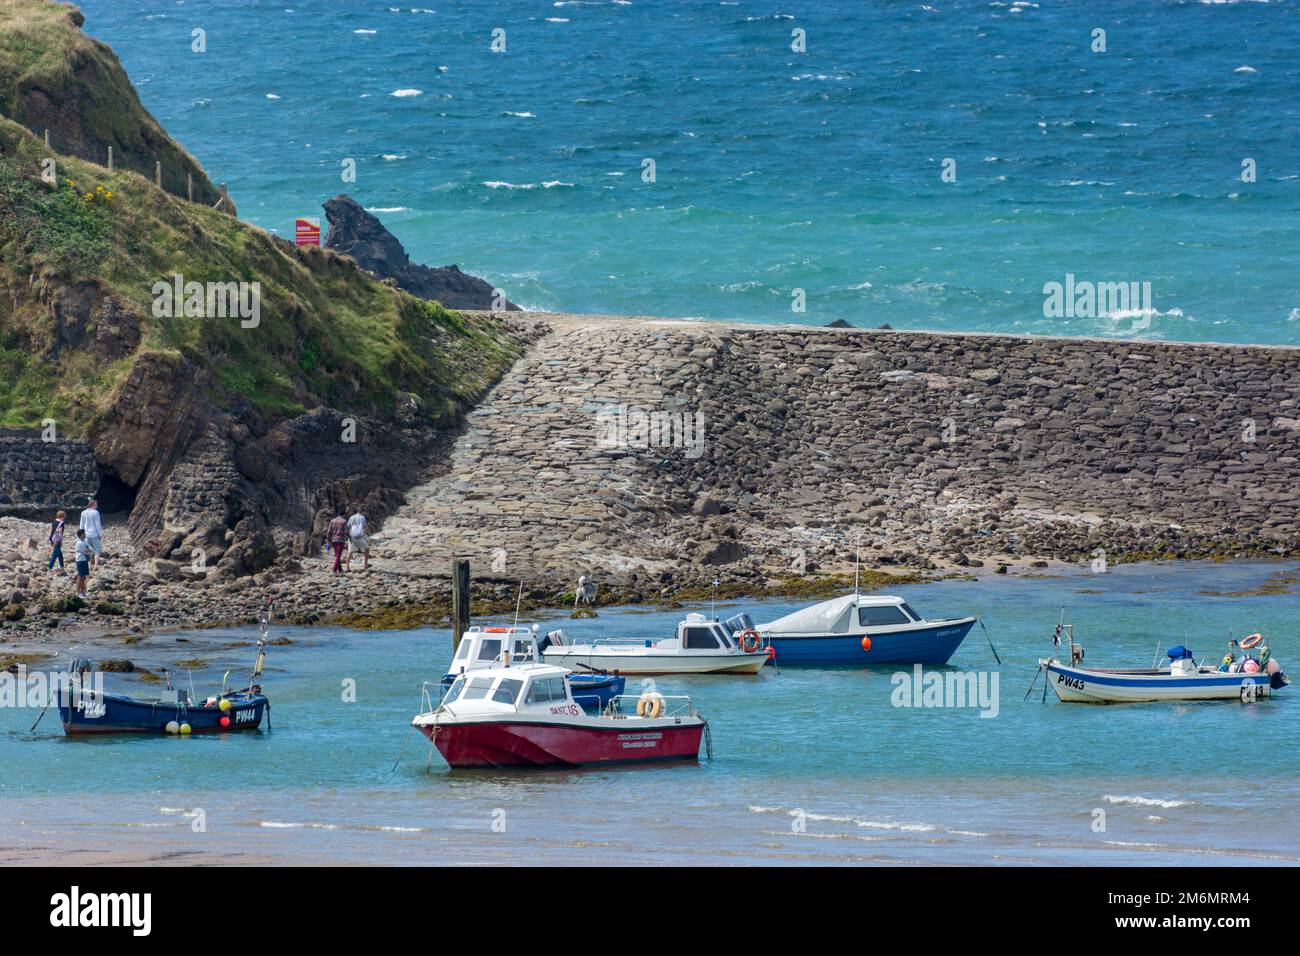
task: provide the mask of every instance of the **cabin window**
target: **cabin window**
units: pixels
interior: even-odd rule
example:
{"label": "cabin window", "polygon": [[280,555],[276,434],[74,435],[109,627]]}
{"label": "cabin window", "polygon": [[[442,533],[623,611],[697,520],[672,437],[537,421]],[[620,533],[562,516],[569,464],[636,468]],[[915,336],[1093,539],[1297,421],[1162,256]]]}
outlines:
{"label": "cabin window", "polygon": [[531,657],[532,646],[531,642],[516,640],[514,644],[514,656],[516,660],[520,660]]}
{"label": "cabin window", "polygon": [[456,660],[463,660],[468,659],[472,642],[468,640],[462,640],[457,650],[455,657]]}
{"label": "cabin window", "polygon": [[503,677],[498,683],[492,697],[493,701],[512,705],[517,699],[523,685],[523,680]]}
{"label": "cabin window", "polygon": [[482,661],[493,661],[501,654],[502,642],[500,639],[483,639],[480,645],[477,660]]}
{"label": "cabin window", "polygon": [[551,678],[537,678],[532,681],[527,694],[526,703],[545,703],[553,701],[564,701],[567,697],[564,677],[553,677]]}
{"label": "cabin window", "polygon": [[685,631],[685,647],[691,649],[717,649],[720,645],[718,639],[710,627],[687,627]]}
{"label": "cabin window", "polygon": [[860,607],[858,611],[859,625],[864,626],[877,626],[903,624],[911,623],[908,618],[899,607],[891,605],[877,606]]}
{"label": "cabin window", "polygon": [[902,607],[914,620],[919,621],[925,620],[908,603],[904,603]]}
{"label": "cabin window", "polygon": [[463,700],[474,700],[486,698],[493,682],[491,678],[483,677],[471,679],[468,684],[460,699]]}

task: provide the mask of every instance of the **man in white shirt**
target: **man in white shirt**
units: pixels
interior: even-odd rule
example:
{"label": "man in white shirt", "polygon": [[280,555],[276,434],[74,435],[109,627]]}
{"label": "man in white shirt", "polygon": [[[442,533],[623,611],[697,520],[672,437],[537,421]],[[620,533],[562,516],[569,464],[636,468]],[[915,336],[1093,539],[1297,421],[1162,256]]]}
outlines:
{"label": "man in white shirt", "polygon": [[366,519],[359,509],[348,519],[347,526],[349,537],[349,551],[347,561],[347,568],[350,572],[353,555],[360,552],[363,556],[363,571],[368,570],[369,562],[369,546],[366,534],[367,528]]}
{"label": "man in white shirt", "polygon": [[92,567],[97,567],[102,555],[102,522],[96,499],[91,499],[88,508],[81,512],[78,529],[86,531],[86,541],[93,553]]}

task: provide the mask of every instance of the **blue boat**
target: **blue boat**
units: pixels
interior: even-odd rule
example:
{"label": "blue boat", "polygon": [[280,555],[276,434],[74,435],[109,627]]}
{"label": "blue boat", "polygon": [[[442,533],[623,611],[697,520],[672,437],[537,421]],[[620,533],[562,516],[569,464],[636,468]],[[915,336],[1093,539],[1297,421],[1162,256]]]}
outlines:
{"label": "blue boat", "polygon": [[76,659],[57,695],[58,709],[65,733],[71,736],[95,734],[144,733],[181,735],[256,730],[265,718],[269,727],[270,704],[259,683],[265,659],[265,644],[269,622],[269,609],[262,619],[262,636],[258,639],[256,663],[245,689],[230,689],[223,685],[220,692],[201,701],[192,700],[188,690],[169,688],[153,698],[104,693],[102,672],[96,672],[91,660]]}
{"label": "blue boat", "polygon": [[[826,600],[755,628],[775,651],[775,665],[850,666],[898,664],[946,665],[975,623],[974,617],[945,620],[926,620],[900,597],[854,594]],[[726,621],[727,628],[736,633],[753,623],[745,613]]]}
{"label": "blue boat", "polygon": [[[516,627],[484,627],[472,626],[463,634],[450,669],[441,681],[444,692],[451,687],[456,678],[468,671],[492,667],[505,663],[509,654],[509,664],[542,663],[535,629]],[[626,678],[620,674],[589,668],[584,672],[570,671],[567,675],[573,700],[589,712],[601,712],[615,698],[625,692]]]}

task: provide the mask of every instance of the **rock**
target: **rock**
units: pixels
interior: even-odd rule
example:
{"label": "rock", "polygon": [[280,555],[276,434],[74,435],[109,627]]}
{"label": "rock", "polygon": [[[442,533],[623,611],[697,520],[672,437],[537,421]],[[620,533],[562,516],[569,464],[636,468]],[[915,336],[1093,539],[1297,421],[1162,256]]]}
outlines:
{"label": "rock", "polygon": [[481,279],[461,272],[456,265],[434,268],[413,263],[400,243],[375,217],[349,196],[340,195],[323,203],[329,226],[324,246],[351,257],[363,268],[382,279],[393,279],[397,286],[420,298],[436,300],[449,309],[491,310],[497,308],[521,312],[519,307],[507,301],[495,305],[493,285]]}
{"label": "rock", "polygon": [[706,517],[720,514],[721,510],[719,504],[712,498],[706,494],[701,493],[696,499],[691,509],[691,513],[698,517]]}

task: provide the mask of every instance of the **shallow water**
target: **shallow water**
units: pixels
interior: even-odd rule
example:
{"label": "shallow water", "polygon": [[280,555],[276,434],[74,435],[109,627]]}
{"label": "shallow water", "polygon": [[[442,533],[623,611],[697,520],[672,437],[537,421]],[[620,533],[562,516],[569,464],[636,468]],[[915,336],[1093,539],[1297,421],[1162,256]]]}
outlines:
{"label": "shallow water", "polygon": [[[242,217],[287,237],[296,216],[321,215],[322,200],[345,191],[381,216],[419,263],[460,263],[529,308],[822,324],[834,319],[893,327],[1293,344],[1300,342],[1300,286],[1292,256],[1300,241],[1300,169],[1294,147],[1300,120],[1300,22],[1294,3],[1187,0],[1040,3],[967,0],[949,3],[770,2],[444,2],[418,7],[356,2],[83,0],[87,32],[114,46],[149,109],[234,195]],[[1151,282],[1152,315],[1045,318],[1043,286],[1071,274],[1090,282]],[[1107,30],[1107,52],[1089,52],[1095,28]],[[195,28],[206,29],[207,53],[190,52]],[[806,30],[807,53],[791,52],[793,29]],[[506,53],[488,51],[497,28],[506,30]],[[791,312],[795,288],[806,290],[807,312]],[[956,161],[956,182],[939,179],[945,157]],[[356,160],[356,182],[342,180],[342,160]],[[1246,158],[1255,161],[1257,182],[1240,180]],[[641,179],[646,158],[656,162],[654,183]]]}
{"label": "shallow water", "polygon": [[[416,736],[393,773],[422,682],[439,677],[450,657],[450,632],[361,633],[329,628],[281,629],[295,643],[271,649],[266,685],[273,702],[273,731],[220,737],[67,740],[50,718],[31,736],[32,710],[0,709],[0,862],[76,855],[78,860],[374,862],[454,864],[672,860],[681,862],[1162,863],[1300,863],[1300,703],[1291,687],[1264,703],[1065,705],[1025,694],[1063,606],[1094,665],[1143,666],[1158,644],[1184,643],[1216,660],[1228,637],[1261,630],[1284,666],[1300,660],[1296,593],[1219,597],[1205,592],[1249,591],[1296,564],[1202,564],[1121,566],[1103,574],[948,581],[896,589],[929,617],[973,613],[983,618],[1003,663],[999,669],[978,626],[955,655],[952,668],[999,675],[996,717],[974,709],[893,707],[893,667],[874,670],[767,669],[756,677],[661,677],[659,690],[692,695],[712,727],[714,761],[590,770],[452,771]],[[575,634],[666,635],[682,611],[604,609],[597,620],[540,619]],[[168,660],[205,654],[212,664],[193,675],[200,693],[252,661],[248,645],[198,651],[181,644]],[[768,600],[755,616],[773,618],[794,605]],[[139,686],[132,679],[110,674],[108,690]],[[356,703],[341,699],[347,679],[355,680]],[[136,662],[153,667],[166,661],[153,651]],[[195,810],[202,810],[205,833],[194,830]]]}

